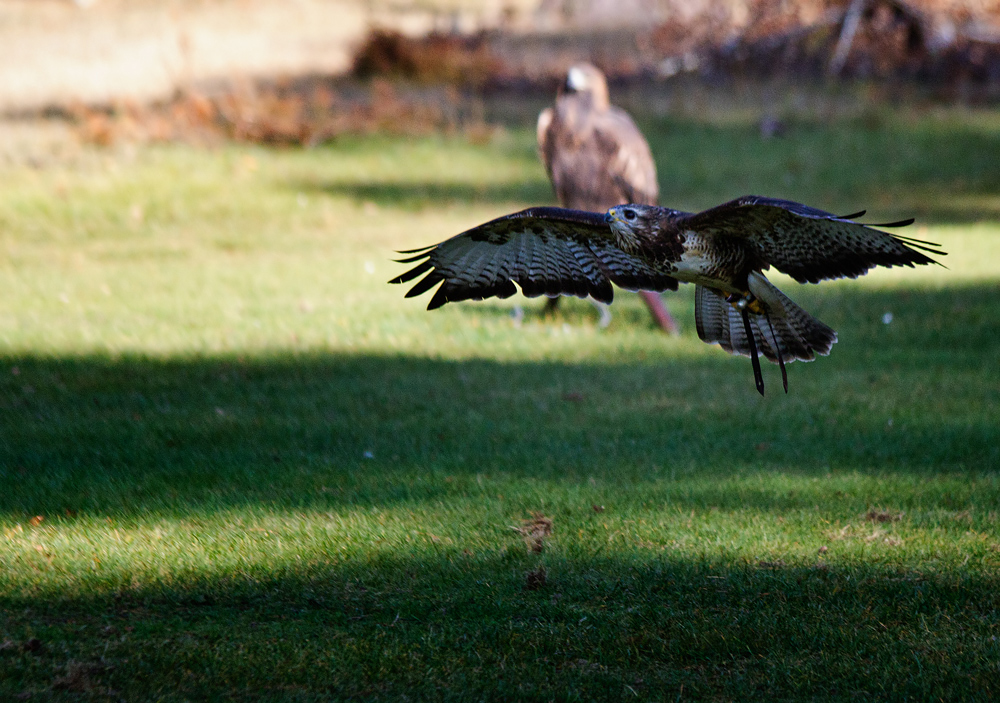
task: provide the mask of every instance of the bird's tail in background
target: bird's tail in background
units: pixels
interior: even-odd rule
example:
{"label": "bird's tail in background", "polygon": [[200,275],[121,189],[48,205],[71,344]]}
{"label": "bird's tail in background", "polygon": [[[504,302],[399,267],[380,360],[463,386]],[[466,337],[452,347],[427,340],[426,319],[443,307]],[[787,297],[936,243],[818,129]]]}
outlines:
{"label": "bird's tail in background", "polygon": [[[757,349],[771,362],[780,363],[796,360],[811,361],[817,355],[828,355],[837,339],[836,332],[806,312],[775,287],[761,273],[751,272],[749,279],[750,292],[764,305],[767,314],[750,314],[750,323]],[[707,343],[719,343],[722,348],[731,353],[752,357],[752,349],[748,340],[741,312],[728,302],[722,292],[699,285],[696,286],[695,315],[699,337]]]}

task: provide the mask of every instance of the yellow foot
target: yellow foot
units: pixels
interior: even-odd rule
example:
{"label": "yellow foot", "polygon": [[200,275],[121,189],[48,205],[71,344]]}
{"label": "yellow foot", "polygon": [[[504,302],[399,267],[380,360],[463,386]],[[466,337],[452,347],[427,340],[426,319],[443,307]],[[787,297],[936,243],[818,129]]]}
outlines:
{"label": "yellow foot", "polygon": [[758,315],[763,315],[766,311],[763,303],[749,292],[742,295],[736,294],[730,294],[725,299],[736,309],[741,311],[745,310],[750,313]]}

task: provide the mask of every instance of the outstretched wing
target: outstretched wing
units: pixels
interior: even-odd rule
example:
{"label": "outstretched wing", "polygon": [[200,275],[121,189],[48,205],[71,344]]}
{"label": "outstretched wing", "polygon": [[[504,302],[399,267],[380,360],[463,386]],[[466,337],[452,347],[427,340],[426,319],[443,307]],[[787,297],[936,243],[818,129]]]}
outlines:
{"label": "outstretched wing", "polygon": [[943,255],[947,253],[932,248],[940,245],[883,232],[872,227],[896,227],[911,224],[914,220],[868,225],[855,222],[850,218],[861,216],[864,212],[842,217],[790,201],[754,196],[745,196],[696,214],[688,215],[678,222],[679,227],[707,234],[739,238],[754,243],[762,260],[802,283],[842,277],[856,278],[876,266],[909,266],[938,263],[922,252]]}
{"label": "outstretched wing", "polygon": [[528,209],[490,221],[434,246],[400,253],[414,255],[399,262],[420,264],[388,282],[405,283],[427,273],[405,296],[418,296],[442,282],[428,305],[429,311],[450,302],[509,297],[517,292],[516,283],[527,297],[563,295],[589,296],[609,304],[613,298],[611,282],[630,290],[676,290],[678,282],[662,267],[619,250],[603,214],[549,207]]}

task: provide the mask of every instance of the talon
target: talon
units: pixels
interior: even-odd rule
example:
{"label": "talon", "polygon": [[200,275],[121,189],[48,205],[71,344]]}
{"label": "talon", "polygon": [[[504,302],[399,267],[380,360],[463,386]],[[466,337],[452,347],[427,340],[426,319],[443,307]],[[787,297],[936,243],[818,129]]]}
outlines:
{"label": "talon", "polygon": [[744,307],[742,310],[742,317],[749,347],[757,391],[764,397],[764,383],[755,339],[748,312]]}

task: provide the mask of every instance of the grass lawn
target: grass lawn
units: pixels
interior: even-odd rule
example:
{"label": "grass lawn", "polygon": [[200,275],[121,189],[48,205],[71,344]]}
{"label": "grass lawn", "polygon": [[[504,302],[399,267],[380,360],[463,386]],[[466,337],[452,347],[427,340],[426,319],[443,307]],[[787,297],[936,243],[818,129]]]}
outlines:
{"label": "grass lawn", "polygon": [[533,146],[533,129],[509,128],[484,145],[447,137],[347,139],[308,151],[235,146],[72,149],[45,162],[7,162],[0,176],[0,700],[872,700],[996,699],[1000,681],[1000,113],[885,111],[873,117],[792,121],[784,138],[761,140],[753,121],[664,118],[643,123],[658,156],[664,205],[696,210],[748,192],[783,197],[846,213],[867,207],[874,218],[919,217],[909,234],[942,243],[947,267],[878,271],[860,280],[805,286],[774,279],[841,336],[830,357],[790,366],[787,397],[775,367],[766,365],[767,398],[755,393],[750,363],[696,340],[691,286],[666,298],[684,333],[668,339],[655,330],[636,295],[619,292],[607,330],[586,301],[569,300],[553,320],[541,317],[542,302],[520,299],[451,305],[432,313],[386,281],[401,271],[391,252],[432,243],[494,216],[553,199]]}

